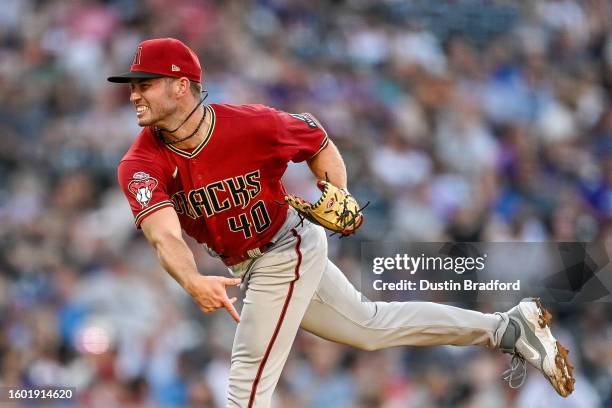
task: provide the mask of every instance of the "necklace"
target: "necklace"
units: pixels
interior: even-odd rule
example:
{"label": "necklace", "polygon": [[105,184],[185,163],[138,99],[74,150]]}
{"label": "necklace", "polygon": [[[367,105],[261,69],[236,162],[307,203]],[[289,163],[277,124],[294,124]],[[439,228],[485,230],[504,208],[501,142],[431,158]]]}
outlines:
{"label": "necklace", "polygon": [[176,140],[172,141],[168,141],[162,134],[160,129],[156,127],[155,130],[158,135],[166,145],[173,145],[184,141],[189,139],[197,134],[201,127],[206,117],[207,110],[205,106],[204,108],[204,112],[197,126],[193,132],[189,135],[183,138]]}

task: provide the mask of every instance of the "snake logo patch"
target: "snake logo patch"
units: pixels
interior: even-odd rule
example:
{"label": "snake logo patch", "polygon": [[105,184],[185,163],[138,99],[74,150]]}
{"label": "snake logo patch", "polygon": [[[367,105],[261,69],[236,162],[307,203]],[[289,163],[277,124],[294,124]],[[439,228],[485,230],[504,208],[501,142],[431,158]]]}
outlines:
{"label": "snake logo patch", "polygon": [[142,172],[138,172],[133,175],[133,179],[129,182],[128,187],[129,191],[135,196],[137,201],[141,204],[142,208],[148,207],[147,206],[152,197],[152,193],[158,184],[157,180],[146,173]]}
{"label": "snake logo patch", "polygon": [[305,113],[301,114],[289,114],[294,118],[300,120],[304,122],[311,128],[316,128],[318,127],[316,122],[308,113]]}

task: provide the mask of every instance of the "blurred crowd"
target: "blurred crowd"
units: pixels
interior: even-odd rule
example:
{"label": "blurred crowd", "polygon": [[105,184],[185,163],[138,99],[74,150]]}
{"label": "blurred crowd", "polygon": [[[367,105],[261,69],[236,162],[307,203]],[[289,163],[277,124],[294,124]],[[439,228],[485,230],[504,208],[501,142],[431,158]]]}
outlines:
{"label": "blurred crowd", "polygon": [[[0,5],[0,322],[0,386],[68,385],[77,387],[79,398],[65,406],[110,407],[224,407],[234,323],[224,311],[204,316],[158,265],[155,256],[133,225],[132,216],[116,182],[116,165],[139,131],[127,87],[107,84],[106,76],[127,70],[137,44],[143,39],[170,36],[183,40],[201,57],[209,103],[262,103],[290,112],[311,112],[321,121],[342,152],[348,168],[350,191],[362,202],[370,201],[363,230],[356,238],[330,241],[330,255],[358,285],[360,241],[604,241],[612,235],[612,2],[605,0],[546,0],[538,1],[464,0],[435,2],[424,0],[288,0],[229,1],[161,0],[3,0]],[[475,348],[392,349],[367,354],[300,332],[278,387],[273,406],[299,408],[494,407],[612,407],[612,303],[594,303],[578,305],[553,305],[559,336],[570,348],[578,377],[573,397],[563,401],[535,371],[521,389],[511,389],[499,379],[510,359],[497,353]],[[287,189],[313,199],[318,194],[306,166],[292,164],[285,178]],[[225,268],[190,240],[202,273],[227,274]],[[494,311],[496,305],[478,304],[479,310]]]}

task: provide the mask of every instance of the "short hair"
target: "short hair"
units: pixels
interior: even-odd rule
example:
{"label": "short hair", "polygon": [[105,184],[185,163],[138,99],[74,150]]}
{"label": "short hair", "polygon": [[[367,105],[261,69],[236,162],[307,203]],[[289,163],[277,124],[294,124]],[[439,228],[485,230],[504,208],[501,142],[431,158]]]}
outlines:
{"label": "short hair", "polygon": [[[200,99],[202,91],[202,87],[201,83],[193,81],[190,80],[190,90],[193,96],[197,98],[198,99]],[[171,83],[179,78],[171,77],[165,77],[167,83]]]}
{"label": "short hair", "polygon": [[190,89],[192,93],[195,97],[199,99],[201,96],[202,91],[202,87],[201,83],[193,81],[190,81]]}

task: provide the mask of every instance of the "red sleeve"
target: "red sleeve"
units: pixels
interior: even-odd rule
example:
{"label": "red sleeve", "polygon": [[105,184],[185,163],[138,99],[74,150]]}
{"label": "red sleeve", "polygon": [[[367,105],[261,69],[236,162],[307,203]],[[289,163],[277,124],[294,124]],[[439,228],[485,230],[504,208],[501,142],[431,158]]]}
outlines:
{"label": "red sleeve", "polygon": [[154,163],[140,160],[125,160],[120,162],[118,169],[118,181],[129,203],[135,219],[135,224],[139,228],[142,221],[148,216],[160,209],[165,207],[174,206],[167,192],[166,178],[161,170]]}
{"label": "red sleeve", "polygon": [[328,135],[319,122],[310,113],[294,114],[279,111],[275,111],[275,115],[278,127],[278,135],[281,155],[288,161],[301,162],[312,158],[326,146],[328,142]]}

